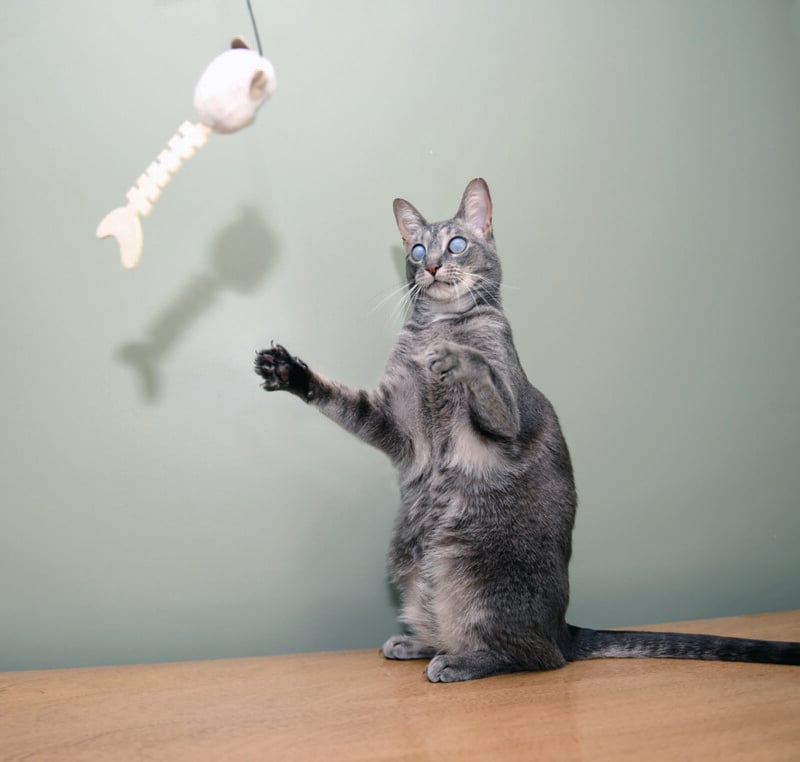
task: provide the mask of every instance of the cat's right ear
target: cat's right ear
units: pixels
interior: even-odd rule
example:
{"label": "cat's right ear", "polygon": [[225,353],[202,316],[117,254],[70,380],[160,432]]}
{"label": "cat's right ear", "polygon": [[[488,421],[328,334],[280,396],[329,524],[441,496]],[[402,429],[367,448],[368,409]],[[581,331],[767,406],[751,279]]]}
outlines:
{"label": "cat's right ear", "polygon": [[393,208],[395,217],[399,231],[404,242],[407,243],[416,239],[419,232],[427,223],[424,218],[413,205],[403,199],[394,199]]}
{"label": "cat's right ear", "polygon": [[488,186],[483,178],[475,178],[466,186],[456,217],[462,219],[475,230],[479,232],[488,242],[492,237],[492,203]]}

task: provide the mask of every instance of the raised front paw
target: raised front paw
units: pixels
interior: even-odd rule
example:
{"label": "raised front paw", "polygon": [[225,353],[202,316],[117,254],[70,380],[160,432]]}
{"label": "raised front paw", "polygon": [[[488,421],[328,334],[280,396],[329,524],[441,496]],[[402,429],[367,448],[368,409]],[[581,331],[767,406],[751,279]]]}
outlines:
{"label": "raised front paw", "polygon": [[426,361],[428,369],[440,380],[449,383],[457,383],[465,379],[466,364],[465,349],[457,344],[450,342],[441,342],[431,346],[426,353]]}
{"label": "raised front paw", "polygon": [[262,388],[268,391],[273,391],[287,388],[289,384],[290,372],[292,357],[282,345],[274,345],[270,348],[262,350],[256,353],[255,364],[255,372],[263,378]]}
{"label": "raised front paw", "polygon": [[303,361],[289,354],[287,350],[281,345],[274,345],[267,349],[262,350],[256,353],[255,364],[255,371],[263,379],[262,388],[267,391],[286,390],[309,399],[309,370]]}

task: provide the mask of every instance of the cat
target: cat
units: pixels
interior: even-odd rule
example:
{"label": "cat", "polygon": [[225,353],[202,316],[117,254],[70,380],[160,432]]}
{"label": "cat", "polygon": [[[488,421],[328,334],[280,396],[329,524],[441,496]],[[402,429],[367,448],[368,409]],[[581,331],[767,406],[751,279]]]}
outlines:
{"label": "cat", "polygon": [[404,246],[411,308],[378,387],[373,392],[350,388],[322,377],[279,344],[256,353],[255,368],[266,391],[285,390],[293,393],[356,436],[386,453],[398,470],[401,501],[389,552],[390,578],[400,594],[403,621],[410,633],[388,638],[381,651],[388,659],[429,659],[425,673],[431,682],[461,681],[518,671],[557,669],[572,661],[600,657],[662,657],[800,664],[800,643],[668,633],[599,631],[569,625],[565,619],[569,596],[568,566],[577,499],[569,450],[551,402],[526,379],[500,299],[501,268],[492,230],[492,202],[487,184],[479,177],[467,185],[454,218],[430,224],[409,202],[396,198],[393,209]]}

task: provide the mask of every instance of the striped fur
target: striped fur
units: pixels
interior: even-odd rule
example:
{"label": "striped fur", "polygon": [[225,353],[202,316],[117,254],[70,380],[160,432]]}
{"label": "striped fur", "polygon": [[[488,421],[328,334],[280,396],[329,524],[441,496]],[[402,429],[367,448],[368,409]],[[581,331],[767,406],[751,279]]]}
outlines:
{"label": "striped fur", "polygon": [[552,405],[528,380],[520,364],[500,299],[501,270],[492,231],[490,194],[483,179],[468,184],[455,217],[430,225],[410,203],[399,199],[394,202],[395,215],[406,250],[411,312],[399,335],[379,387],[369,392],[345,387],[314,372],[279,345],[258,353],[255,364],[266,390],[290,390],[357,437],[385,452],[398,469],[401,502],[389,553],[390,575],[402,599],[402,619],[412,634],[392,637],[382,647],[387,659],[430,658],[426,673],[431,681],[467,680],[511,671],[553,669],[573,660],[605,656],[652,656],[752,660],[799,662],[796,643],[732,648],[729,639],[600,632],[572,627],[564,622],[569,596],[568,573],[576,496],[569,453]]}

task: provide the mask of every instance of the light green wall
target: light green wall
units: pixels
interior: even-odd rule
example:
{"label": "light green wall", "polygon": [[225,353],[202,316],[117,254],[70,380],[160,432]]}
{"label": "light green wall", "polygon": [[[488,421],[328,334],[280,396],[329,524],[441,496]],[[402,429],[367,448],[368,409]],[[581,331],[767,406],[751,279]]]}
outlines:
{"label": "light green wall", "polygon": [[619,625],[800,607],[800,355],[800,75],[796,3],[768,2],[369,1],[254,3],[266,49],[278,69],[279,89],[251,129],[211,143],[182,169],[144,224],[144,257],[138,271],[122,271],[112,242],[94,240],[94,228],[192,111],[192,86],[205,65],[238,32],[251,36],[245,2],[97,0],[40,4],[13,0],[0,4],[0,207],[2,393],[0,397],[0,670],[378,646],[396,627],[384,576],[384,557],[398,497],[389,463],[289,396],[264,396],[250,367],[254,350],[278,339],[329,376],[367,387],[377,382],[398,325],[391,303],[372,309],[400,281],[391,199],[403,194],[434,219],[451,215],[469,178],[486,176],[495,198],[495,225],[507,279],[506,303],[526,369],[559,410],[575,461],[581,500],[573,566],[573,621],[591,625]]}

